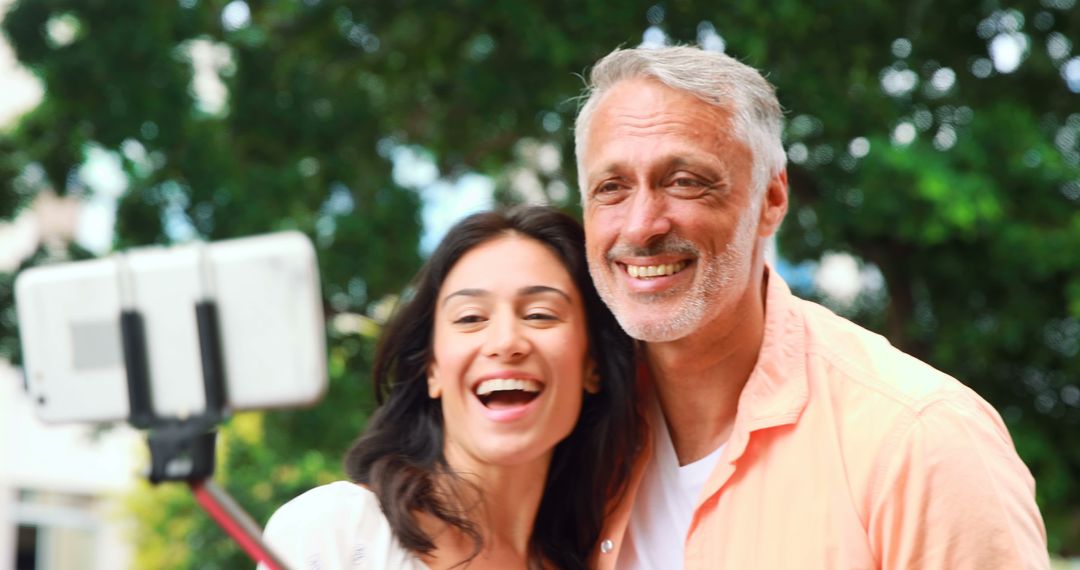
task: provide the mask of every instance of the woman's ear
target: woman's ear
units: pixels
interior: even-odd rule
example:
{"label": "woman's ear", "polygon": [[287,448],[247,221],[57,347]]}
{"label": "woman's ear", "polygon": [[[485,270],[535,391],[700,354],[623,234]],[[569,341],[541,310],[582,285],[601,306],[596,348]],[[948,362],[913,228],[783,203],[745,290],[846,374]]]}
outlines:
{"label": "woman's ear", "polygon": [[441,384],[437,377],[437,371],[435,366],[433,363],[428,370],[427,380],[429,397],[432,399],[440,399],[442,390]]}
{"label": "woman's ear", "polygon": [[583,387],[584,391],[590,394],[596,394],[600,392],[601,386],[600,377],[595,363],[591,357],[586,365],[585,376],[583,382]]}

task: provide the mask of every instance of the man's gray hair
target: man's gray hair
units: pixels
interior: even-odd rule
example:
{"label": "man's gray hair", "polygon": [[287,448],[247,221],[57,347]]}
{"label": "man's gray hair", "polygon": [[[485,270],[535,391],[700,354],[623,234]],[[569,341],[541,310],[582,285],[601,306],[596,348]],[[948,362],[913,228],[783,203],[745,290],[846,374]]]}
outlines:
{"label": "man's gray hair", "polygon": [[590,121],[601,99],[614,86],[625,79],[646,78],[655,80],[671,88],[689,93],[710,104],[732,112],[734,133],[748,146],[753,158],[753,184],[756,191],[763,191],[768,180],[786,167],[786,155],[781,141],[782,112],[773,87],[757,70],[725,54],[687,46],[656,48],[617,49],[603,58],[592,68],[586,88],[587,100],[580,110],[575,126],[575,149],[577,160],[579,187],[583,201],[587,194],[582,158]]}

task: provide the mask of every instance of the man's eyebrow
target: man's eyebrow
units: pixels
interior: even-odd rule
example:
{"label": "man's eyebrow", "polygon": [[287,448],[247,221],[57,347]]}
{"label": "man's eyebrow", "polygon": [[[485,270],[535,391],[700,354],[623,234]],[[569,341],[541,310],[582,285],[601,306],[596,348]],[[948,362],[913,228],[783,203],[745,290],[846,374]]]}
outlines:
{"label": "man's eyebrow", "polygon": [[444,297],[442,305],[444,305],[452,298],[456,296],[477,297],[487,296],[491,293],[488,291],[483,289],[471,288],[466,288],[450,293]]}
{"label": "man's eyebrow", "polygon": [[684,157],[680,156],[676,156],[669,159],[663,163],[663,166],[667,168],[680,168],[684,167],[693,166],[697,164],[695,161],[689,160]]}
{"label": "man's eyebrow", "polygon": [[669,170],[683,168],[703,169],[718,176],[727,178],[727,167],[724,163],[718,164],[710,164],[709,162],[694,158],[688,158],[684,156],[674,156],[660,163],[660,167],[665,170]]}
{"label": "man's eyebrow", "polygon": [[565,292],[560,289],[554,287],[542,285],[534,285],[521,288],[517,293],[521,296],[529,296],[547,293],[554,293],[560,295],[568,301],[571,301],[571,297]]}
{"label": "man's eyebrow", "polygon": [[[713,171],[717,170],[717,166],[708,164],[699,159],[691,158],[680,155],[673,155],[666,157],[662,157],[657,160],[654,166],[658,169],[665,170],[688,167],[692,167],[707,168]],[[622,161],[616,159],[605,164],[601,167],[588,172],[589,179],[609,176],[619,174],[623,169],[625,165]],[[719,173],[725,176],[727,173]]]}
{"label": "man's eyebrow", "polygon": [[622,163],[615,161],[604,164],[602,168],[598,168],[587,172],[587,180],[590,181],[600,178],[610,176],[618,173],[622,168]]}

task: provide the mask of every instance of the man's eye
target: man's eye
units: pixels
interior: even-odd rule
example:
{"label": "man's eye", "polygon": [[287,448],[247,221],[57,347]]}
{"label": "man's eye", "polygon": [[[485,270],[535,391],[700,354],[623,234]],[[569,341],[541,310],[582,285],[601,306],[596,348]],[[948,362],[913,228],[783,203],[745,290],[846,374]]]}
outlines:
{"label": "man's eye", "polygon": [[670,180],[667,184],[667,188],[673,195],[688,198],[696,198],[708,192],[713,186],[705,180],[699,178],[687,176],[680,176]]}
{"label": "man's eye", "polygon": [[707,188],[713,185],[707,180],[695,175],[684,173],[679,173],[669,177],[666,186],[682,188]]}
{"label": "man's eye", "polygon": [[592,192],[592,199],[599,203],[606,204],[618,202],[626,195],[626,188],[624,185],[614,181],[610,181],[601,183],[594,188]]}

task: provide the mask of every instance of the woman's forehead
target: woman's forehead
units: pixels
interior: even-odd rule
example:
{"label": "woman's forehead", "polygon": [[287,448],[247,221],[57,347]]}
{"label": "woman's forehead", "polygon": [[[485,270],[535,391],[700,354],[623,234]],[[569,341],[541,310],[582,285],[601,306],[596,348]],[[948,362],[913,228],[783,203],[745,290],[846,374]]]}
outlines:
{"label": "woman's forehead", "polygon": [[450,293],[465,289],[481,290],[500,295],[518,295],[522,293],[535,293],[544,287],[559,289],[572,298],[578,296],[577,288],[563,262],[547,245],[534,239],[514,234],[510,234],[487,241],[472,248],[462,256],[449,272],[440,289],[440,302]]}

